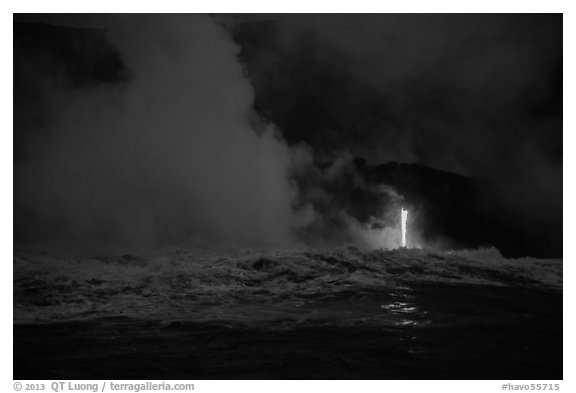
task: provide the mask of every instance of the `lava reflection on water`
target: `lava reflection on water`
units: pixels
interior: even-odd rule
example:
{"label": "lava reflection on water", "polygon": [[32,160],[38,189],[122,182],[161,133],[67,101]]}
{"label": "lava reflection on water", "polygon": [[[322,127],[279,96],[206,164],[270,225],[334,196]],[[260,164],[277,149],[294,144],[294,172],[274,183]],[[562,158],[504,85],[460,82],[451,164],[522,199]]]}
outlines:
{"label": "lava reflection on water", "polygon": [[430,324],[430,320],[425,319],[421,318],[428,313],[420,309],[412,303],[397,301],[391,303],[387,304],[382,304],[381,308],[394,316],[399,319],[394,323],[397,326],[413,326],[413,327],[426,325]]}

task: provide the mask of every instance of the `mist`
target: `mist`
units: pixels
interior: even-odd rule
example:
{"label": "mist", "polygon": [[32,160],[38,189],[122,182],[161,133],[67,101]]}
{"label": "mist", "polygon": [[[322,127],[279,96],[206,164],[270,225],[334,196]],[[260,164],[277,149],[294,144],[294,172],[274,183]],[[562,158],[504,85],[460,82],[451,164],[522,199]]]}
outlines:
{"label": "mist", "polygon": [[254,115],[251,110],[254,93],[235,56],[238,50],[225,31],[208,17],[194,15],[140,16],[120,16],[92,17],[90,23],[107,30],[107,36],[118,51],[127,71],[126,83],[75,88],[68,86],[59,73],[47,74],[33,66],[26,75],[33,78],[36,95],[45,98],[43,121],[28,126],[23,151],[14,167],[16,211],[15,227],[17,239],[30,242],[39,241],[88,246],[157,244],[200,238],[222,242],[284,246],[295,246],[294,230],[305,226],[313,217],[313,212],[305,206],[293,207],[297,189],[288,179],[301,154],[282,141],[272,126],[263,124],[257,134],[252,127]]}

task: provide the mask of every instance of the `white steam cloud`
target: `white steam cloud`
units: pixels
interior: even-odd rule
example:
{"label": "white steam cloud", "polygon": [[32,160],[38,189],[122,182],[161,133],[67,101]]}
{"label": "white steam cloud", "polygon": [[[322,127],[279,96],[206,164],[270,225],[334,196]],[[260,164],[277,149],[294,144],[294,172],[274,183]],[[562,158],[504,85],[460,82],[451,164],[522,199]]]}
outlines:
{"label": "white steam cloud", "polygon": [[295,244],[294,230],[305,226],[314,218],[311,209],[302,208],[295,213],[294,206],[297,191],[288,179],[298,157],[306,154],[289,147],[269,129],[259,134],[252,129],[249,121],[253,92],[235,56],[238,50],[221,27],[207,17],[191,15],[139,16],[132,18],[115,17],[106,22],[110,35],[130,73],[129,83],[124,86],[102,87],[72,91],[63,88],[51,91],[54,121],[37,139],[31,154],[15,165],[15,199],[40,228],[34,228],[45,238],[48,232],[55,238],[75,242],[137,244],[148,242],[183,240],[188,235],[221,241],[288,246]]}

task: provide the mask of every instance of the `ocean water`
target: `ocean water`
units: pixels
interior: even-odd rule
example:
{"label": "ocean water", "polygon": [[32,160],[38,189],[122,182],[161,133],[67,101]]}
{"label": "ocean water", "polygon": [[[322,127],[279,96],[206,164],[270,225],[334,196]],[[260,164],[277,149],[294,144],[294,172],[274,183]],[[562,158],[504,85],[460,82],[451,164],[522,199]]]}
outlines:
{"label": "ocean water", "polygon": [[360,251],[351,247],[334,250],[277,250],[182,248],[144,255],[74,257],[16,250],[14,261],[14,379],[386,379],[562,379],[562,260],[503,259],[496,250],[443,253],[427,250]]}

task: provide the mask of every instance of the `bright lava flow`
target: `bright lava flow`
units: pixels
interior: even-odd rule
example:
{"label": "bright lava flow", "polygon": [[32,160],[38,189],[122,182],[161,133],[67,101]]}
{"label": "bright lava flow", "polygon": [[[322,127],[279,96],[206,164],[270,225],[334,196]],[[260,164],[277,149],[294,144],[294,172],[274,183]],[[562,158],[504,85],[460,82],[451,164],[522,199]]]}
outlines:
{"label": "bright lava flow", "polygon": [[406,225],[408,213],[408,211],[403,208],[401,208],[401,222],[402,238],[401,243],[402,241],[402,247],[406,247]]}

